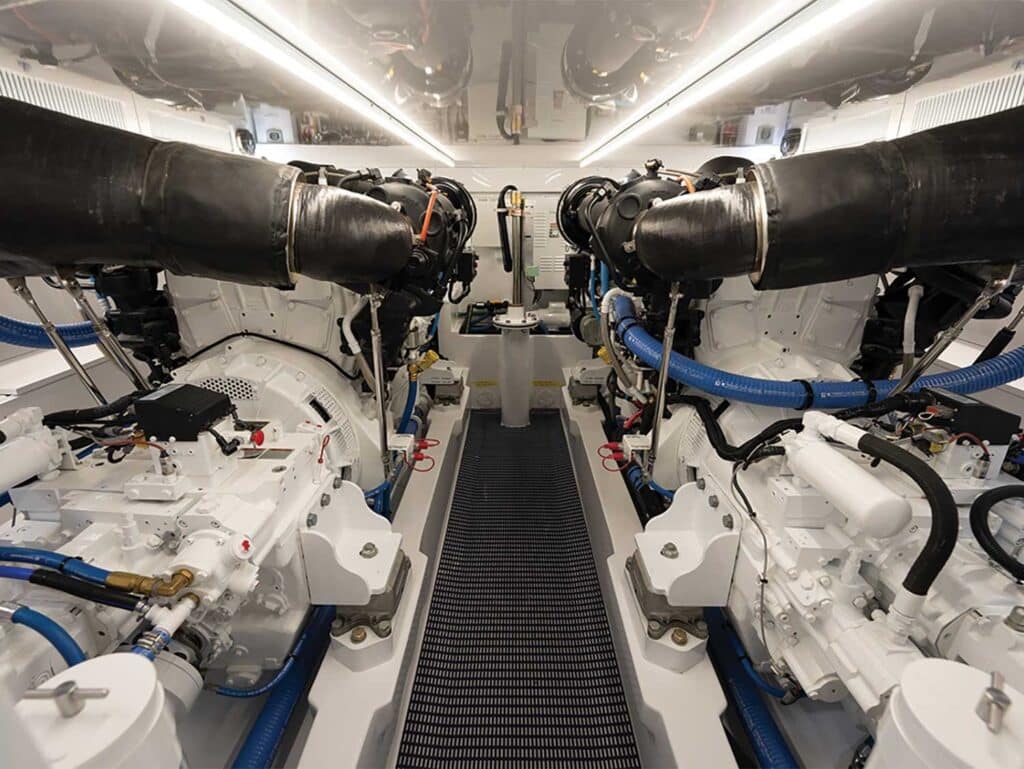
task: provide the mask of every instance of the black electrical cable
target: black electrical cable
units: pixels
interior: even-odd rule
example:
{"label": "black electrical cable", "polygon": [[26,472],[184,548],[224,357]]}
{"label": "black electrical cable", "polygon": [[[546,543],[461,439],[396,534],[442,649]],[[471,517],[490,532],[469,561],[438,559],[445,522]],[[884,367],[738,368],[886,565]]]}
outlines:
{"label": "black electrical cable", "polygon": [[229,456],[235,453],[238,449],[240,444],[236,437],[229,441],[212,427],[208,427],[204,430],[210,433],[215,439],[220,449],[225,456]]}
{"label": "black electrical cable", "polygon": [[1024,563],[1005,551],[992,534],[989,524],[989,513],[994,505],[1005,500],[1015,498],[1024,498],[1024,485],[1017,484],[995,488],[983,493],[976,498],[971,507],[969,518],[971,529],[977,541],[989,557],[1013,576],[1016,581],[1024,581]]}
{"label": "black electrical cable", "polygon": [[746,460],[757,448],[788,430],[802,431],[803,425],[801,418],[790,418],[777,421],[769,425],[756,435],[738,446],[730,444],[724,434],[709,401],[703,397],[688,395],[674,395],[669,397],[670,403],[679,403],[693,407],[704,425],[709,441],[716,452],[721,458],[732,462]]}
{"label": "black electrical cable", "polygon": [[501,248],[503,267],[505,272],[510,273],[513,268],[511,251],[507,228],[508,211],[506,197],[507,193],[513,191],[518,191],[517,186],[509,184],[502,188],[498,195],[497,208],[498,230]]}
{"label": "black electrical cable", "polygon": [[514,136],[508,131],[505,124],[508,112],[507,104],[508,88],[512,56],[512,49],[510,41],[502,41],[499,64],[499,73],[496,98],[496,121],[499,134],[506,140],[514,140]]}
{"label": "black electrical cable", "polygon": [[903,582],[903,587],[915,595],[924,597],[953,552],[959,531],[959,518],[956,503],[949,489],[938,474],[925,462],[892,442],[871,434],[865,434],[858,442],[857,448],[866,454],[889,463],[909,476],[921,489],[930,507],[932,522],[927,541],[910,568]]}
{"label": "black electrical cable", "polygon": [[47,569],[36,569],[29,578],[29,583],[46,587],[100,604],[129,611],[135,611],[140,605],[140,599],[129,594],[119,592],[99,585],[88,583],[58,572]]}
{"label": "black electrical cable", "polygon": [[345,371],[337,362],[321,352],[281,339],[249,331],[244,331],[228,335],[197,350],[182,361],[180,365],[190,362],[201,355],[235,338],[251,337],[271,342],[312,355],[329,364],[344,377],[351,381],[355,381],[358,377]]}
{"label": "black electrical cable", "polygon": [[147,393],[141,391],[136,391],[103,405],[88,408],[59,411],[48,414],[43,417],[43,424],[48,427],[73,425],[85,423],[89,424],[108,417],[124,414],[134,403],[139,398]]}

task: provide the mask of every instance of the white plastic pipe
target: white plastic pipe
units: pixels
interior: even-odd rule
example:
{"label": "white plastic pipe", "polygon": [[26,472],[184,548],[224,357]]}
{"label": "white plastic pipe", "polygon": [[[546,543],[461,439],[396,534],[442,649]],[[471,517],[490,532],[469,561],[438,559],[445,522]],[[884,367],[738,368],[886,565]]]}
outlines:
{"label": "white plastic pipe", "polygon": [[903,530],[911,518],[911,508],[907,499],[897,494],[868,471],[812,432],[812,435],[792,434],[784,436],[782,440],[788,462],[793,473],[807,481],[844,515],[853,526],[872,537],[884,538],[891,537]]}
{"label": "white plastic pipe", "polygon": [[924,290],[921,285],[914,285],[909,288],[908,295],[908,303],[904,319],[902,349],[905,363],[909,360],[912,365],[916,352],[916,320],[919,306]]}

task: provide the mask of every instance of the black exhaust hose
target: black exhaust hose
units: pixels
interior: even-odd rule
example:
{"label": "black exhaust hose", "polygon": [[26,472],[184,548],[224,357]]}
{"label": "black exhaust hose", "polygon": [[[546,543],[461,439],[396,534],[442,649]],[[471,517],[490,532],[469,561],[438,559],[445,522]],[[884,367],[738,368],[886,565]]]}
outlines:
{"label": "black exhaust hose", "polygon": [[87,583],[64,574],[46,569],[36,569],[29,578],[30,583],[54,589],[70,595],[92,601],[100,604],[130,611],[135,611],[139,606],[142,599],[125,593],[120,593],[104,586]]}
{"label": "black exhaust hose", "polygon": [[111,265],[162,267],[175,273],[277,287],[290,287],[297,273],[331,281],[355,283],[388,280],[407,266],[413,237],[404,217],[384,204],[336,188],[302,184],[300,169],[177,143],[161,142],[8,99],[0,101],[0,277],[52,273],[58,265]]}
{"label": "black exhaust hose", "polygon": [[989,526],[988,516],[992,507],[999,502],[1013,498],[1024,498],[1024,485],[1017,484],[995,488],[983,493],[976,498],[971,507],[969,518],[971,529],[978,543],[990,558],[1011,574],[1016,581],[1024,581],[1024,564],[1005,551],[993,535]]}
{"label": "black exhaust hose", "polygon": [[953,552],[959,532],[959,517],[956,503],[950,491],[939,475],[926,463],[907,451],[886,440],[867,433],[858,442],[858,449],[869,455],[892,465],[910,477],[921,489],[930,507],[932,519],[931,528],[924,546],[911,566],[902,584],[905,589],[918,596],[925,596]]}
{"label": "black exhaust hose", "polygon": [[674,281],[750,275],[758,289],[782,289],[886,272],[893,267],[971,263],[1010,263],[1024,259],[1024,107],[968,121],[947,125],[890,141],[787,158],[753,166],[745,183],[675,198],[644,212],[635,229],[635,243],[640,262],[661,278]]}

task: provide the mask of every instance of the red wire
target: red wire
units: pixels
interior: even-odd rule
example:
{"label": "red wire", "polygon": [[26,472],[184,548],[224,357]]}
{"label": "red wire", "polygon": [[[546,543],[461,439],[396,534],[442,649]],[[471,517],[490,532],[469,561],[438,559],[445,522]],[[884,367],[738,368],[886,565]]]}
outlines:
{"label": "red wire", "polygon": [[986,457],[990,456],[989,450],[986,444],[978,437],[971,433],[963,432],[951,436],[951,442],[955,445],[961,439],[966,439],[976,444],[983,450]]}
{"label": "red wire", "polygon": [[421,448],[426,448],[435,447],[440,445],[440,440],[431,438],[424,438],[417,441],[417,445]]}
{"label": "red wire", "polygon": [[635,423],[642,417],[643,413],[643,408],[626,419],[623,425],[624,429],[628,429],[632,428]]}
{"label": "red wire", "polygon": [[[432,456],[420,453],[418,453],[413,455],[414,462],[413,463],[413,470],[417,472],[430,472],[435,467],[436,461]],[[417,463],[424,460],[429,460],[430,464],[426,467],[421,469],[421,468],[417,466]]]}
{"label": "red wire", "polygon": [[326,448],[330,442],[331,434],[326,434],[323,439],[320,447],[320,451],[318,460],[318,464],[324,464],[324,457]]}
{"label": "red wire", "polygon": [[438,194],[437,188],[433,188],[428,203],[424,218],[424,222],[419,237],[420,242],[425,243],[427,236],[432,215]]}

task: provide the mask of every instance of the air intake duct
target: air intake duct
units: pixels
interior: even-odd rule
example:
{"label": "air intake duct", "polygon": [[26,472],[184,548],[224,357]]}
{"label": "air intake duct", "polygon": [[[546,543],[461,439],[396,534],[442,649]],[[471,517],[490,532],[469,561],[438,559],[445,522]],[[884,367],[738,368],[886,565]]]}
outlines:
{"label": "air intake duct", "polygon": [[59,265],[120,265],[162,267],[176,273],[257,285],[290,287],[298,275],[347,284],[386,281],[407,267],[412,249],[412,230],[400,213],[365,196],[334,187],[304,184],[299,169],[243,156],[227,154],[180,143],[160,141],[74,118],[16,101],[0,99],[0,277],[53,273]]}
{"label": "air intake duct", "polygon": [[750,167],[745,183],[678,197],[645,211],[634,232],[638,258],[649,270],[666,280],[714,279],[747,274],[758,289],[782,289],[886,272],[894,267],[975,263],[1010,263],[1024,260],[1024,107],[973,120],[948,125],[890,141],[793,157]]}

